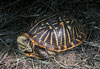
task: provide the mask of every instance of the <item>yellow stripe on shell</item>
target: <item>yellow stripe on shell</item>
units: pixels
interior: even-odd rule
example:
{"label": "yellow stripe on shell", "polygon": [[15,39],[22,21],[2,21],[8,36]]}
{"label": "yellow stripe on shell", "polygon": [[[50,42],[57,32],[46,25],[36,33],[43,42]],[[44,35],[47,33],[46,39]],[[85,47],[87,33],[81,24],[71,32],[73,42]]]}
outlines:
{"label": "yellow stripe on shell", "polygon": [[56,43],[57,47],[58,45],[58,40],[57,35],[55,30],[53,30],[55,35]]}
{"label": "yellow stripe on shell", "polygon": [[50,44],[52,47],[52,44],[53,32],[51,32],[50,40]]}
{"label": "yellow stripe on shell", "polygon": [[46,41],[50,33],[49,31],[46,37],[45,36],[44,43]]}
{"label": "yellow stripe on shell", "polygon": [[68,30],[69,29],[65,29],[67,30],[68,39],[68,42],[71,43],[71,39],[70,34]]}
{"label": "yellow stripe on shell", "polygon": [[66,46],[66,37],[65,30],[64,23],[62,21],[60,24],[63,28],[64,40],[64,46]]}
{"label": "yellow stripe on shell", "polygon": [[38,39],[41,40],[44,35],[45,35],[48,30],[47,30],[41,35],[42,36]]}

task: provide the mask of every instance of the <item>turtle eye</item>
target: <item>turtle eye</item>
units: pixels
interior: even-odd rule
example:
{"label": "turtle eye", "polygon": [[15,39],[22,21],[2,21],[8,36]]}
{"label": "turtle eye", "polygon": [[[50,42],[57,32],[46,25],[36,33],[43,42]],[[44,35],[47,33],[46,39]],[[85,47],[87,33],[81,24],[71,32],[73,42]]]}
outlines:
{"label": "turtle eye", "polygon": [[27,39],[23,39],[22,41],[27,43],[29,41]]}
{"label": "turtle eye", "polygon": [[25,42],[29,40],[23,40]]}

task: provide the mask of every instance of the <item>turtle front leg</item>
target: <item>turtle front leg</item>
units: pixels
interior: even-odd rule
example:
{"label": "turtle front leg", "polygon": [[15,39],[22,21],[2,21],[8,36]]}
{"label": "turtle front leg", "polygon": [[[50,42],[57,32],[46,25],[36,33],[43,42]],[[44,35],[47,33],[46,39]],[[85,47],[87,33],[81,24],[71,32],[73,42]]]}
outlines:
{"label": "turtle front leg", "polygon": [[38,53],[38,56],[42,59],[48,58],[49,56],[49,55],[45,50],[44,48],[40,48],[39,46],[35,46],[34,51],[37,55]]}
{"label": "turtle front leg", "polygon": [[39,54],[33,53],[24,53],[25,56],[32,58],[41,59],[38,55]]}
{"label": "turtle front leg", "polygon": [[39,59],[44,59],[49,57],[49,54],[44,50],[46,49],[41,48],[38,46],[33,46],[32,51],[33,52],[30,52],[24,51],[24,54],[28,57]]}

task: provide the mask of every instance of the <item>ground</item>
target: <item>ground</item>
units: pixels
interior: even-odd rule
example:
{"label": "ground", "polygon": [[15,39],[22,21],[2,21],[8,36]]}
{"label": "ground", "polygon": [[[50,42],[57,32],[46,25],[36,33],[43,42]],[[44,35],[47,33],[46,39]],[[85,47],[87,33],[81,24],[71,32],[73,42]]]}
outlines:
{"label": "ground", "polygon": [[[22,0],[18,0],[14,1],[12,0],[8,0],[8,2],[4,1],[1,1],[0,12],[0,69],[100,69],[100,10],[99,1],[89,0],[85,1],[75,0],[77,1],[67,0],[69,1],[63,0],[64,1],[57,0],[59,1],[53,0],[55,1],[50,0],[48,1],[44,0],[40,1],[41,0],[35,1],[31,1],[33,2]],[[58,12],[65,12],[67,11],[71,12],[68,14],[75,14],[75,16],[78,20],[78,21],[82,23],[83,27],[85,27],[87,34],[87,39],[79,46],[61,53],[58,55],[53,56],[45,60],[41,60],[37,59],[29,58],[23,55],[18,49],[16,40],[18,36],[19,36],[21,32],[26,32],[40,19],[46,16],[57,13]]]}

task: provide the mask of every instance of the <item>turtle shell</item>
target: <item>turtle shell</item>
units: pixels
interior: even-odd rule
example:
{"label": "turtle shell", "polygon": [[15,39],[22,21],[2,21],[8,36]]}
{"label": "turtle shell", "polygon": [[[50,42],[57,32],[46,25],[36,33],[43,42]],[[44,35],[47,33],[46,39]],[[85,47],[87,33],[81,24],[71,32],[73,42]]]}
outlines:
{"label": "turtle shell", "polygon": [[60,52],[70,49],[79,45],[85,40],[87,36],[82,26],[77,20],[78,19],[74,19],[73,17],[62,14],[56,14],[52,16],[51,16],[36,23],[37,24],[33,26],[28,33],[25,33],[25,34],[35,45],[40,47],[42,48],[46,48],[48,50],[56,52]]}

